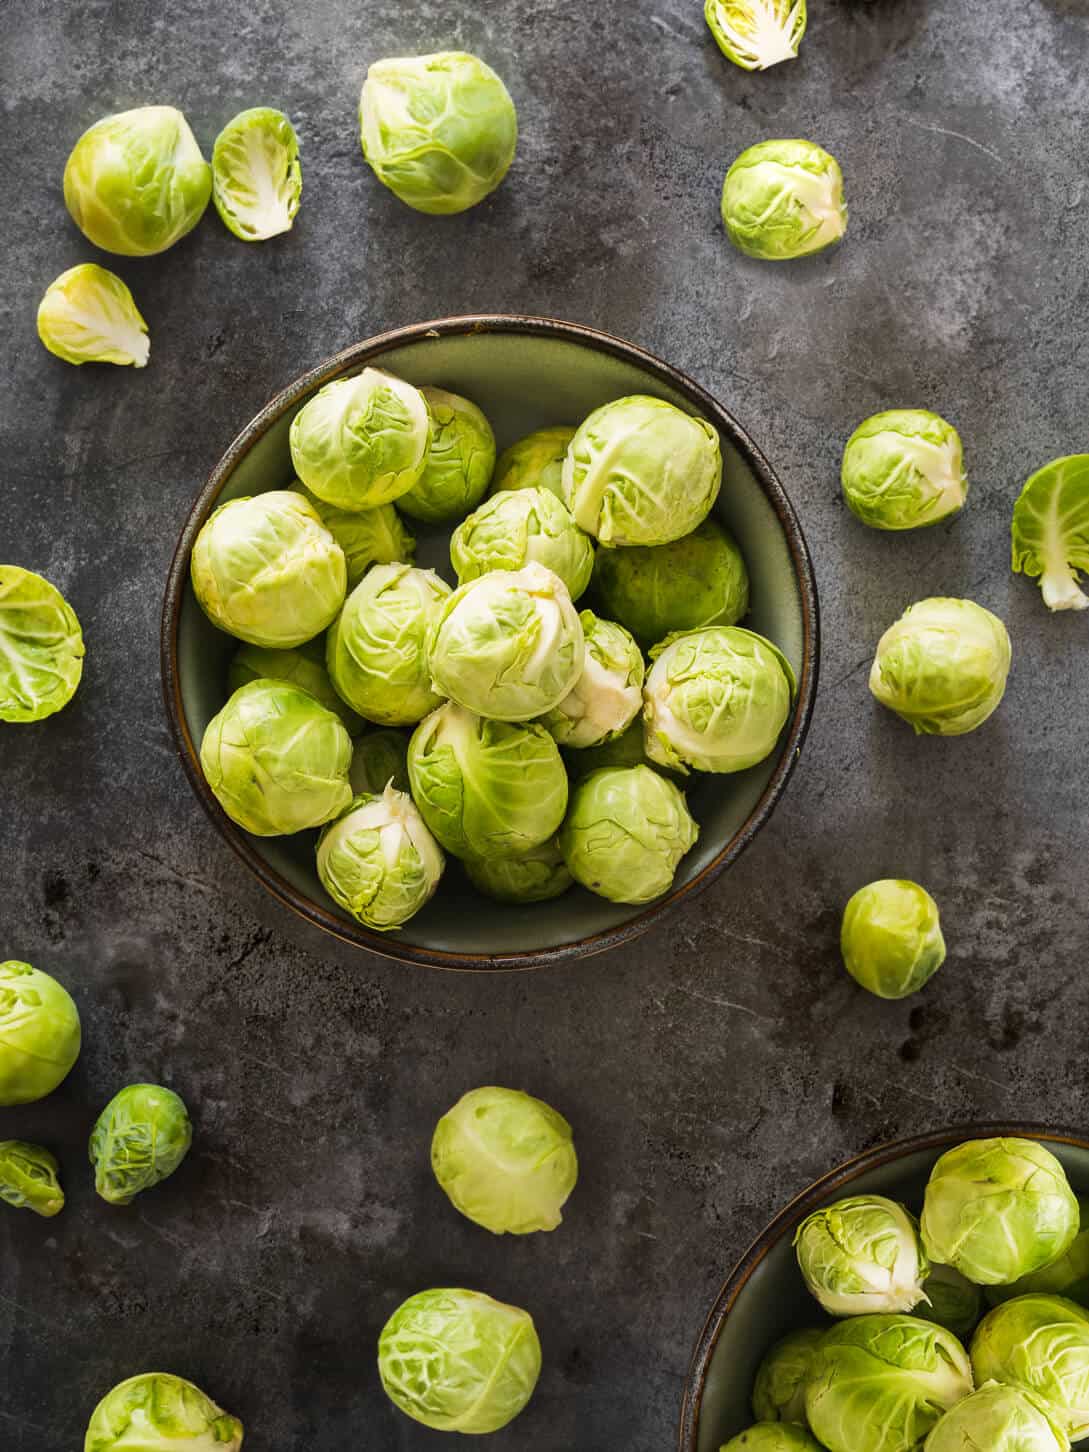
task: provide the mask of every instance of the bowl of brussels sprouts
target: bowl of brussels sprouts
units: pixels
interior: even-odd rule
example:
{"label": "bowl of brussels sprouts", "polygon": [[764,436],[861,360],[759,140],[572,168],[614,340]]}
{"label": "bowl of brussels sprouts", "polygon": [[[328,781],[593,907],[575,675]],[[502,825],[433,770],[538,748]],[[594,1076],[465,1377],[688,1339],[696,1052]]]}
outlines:
{"label": "bowl of brussels sprouts", "polygon": [[288,386],[241,432],[212,472],[184,525],[168,578],[161,635],[165,702],[182,763],[213,823],[262,884],[296,913],[343,940],[402,961],[456,969],[530,968],[626,942],[722,873],[769,819],[805,738],[816,688],[820,628],[813,571],[797,516],[766,460],[723,406],[683,374],[631,344],[582,326],[546,319],[473,315],[402,328],[350,348]]}

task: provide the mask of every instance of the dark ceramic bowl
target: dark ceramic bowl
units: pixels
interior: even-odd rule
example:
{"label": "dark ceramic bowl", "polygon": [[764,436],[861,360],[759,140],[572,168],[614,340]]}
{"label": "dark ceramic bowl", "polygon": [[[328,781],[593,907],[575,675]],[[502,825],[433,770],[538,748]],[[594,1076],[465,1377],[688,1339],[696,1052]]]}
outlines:
{"label": "dark ceramic bowl", "polygon": [[814,1210],[847,1194],[878,1193],[913,1206],[921,1205],[924,1188],[934,1163],[947,1149],[968,1139],[1011,1136],[1033,1139],[1045,1145],[1062,1162],[1076,1195],[1089,1195],[1089,1141],[1078,1134],[1030,1123],[968,1124],[874,1148],[817,1180],[777,1215],[737,1264],[720,1291],[696,1345],[686,1380],[679,1437],[679,1452],[714,1452],[754,1421],[749,1400],[758,1365],[772,1343],[794,1329],[821,1323],[821,1312],[804,1288],[793,1251],[793,1234],[802,1220]]}
{"label": "dark ceramic bowl", "polygon": [[[710,882],[735,860],[768,819],[795,764],[809,723],[817,683],[818,611],[813,569],[795,512],[765,459],[726,410],[695,383],[653,356],[627,343],[581,326],[535,318],[482,316],[442,320],[392,332],[352,347],[300,378],[272,400],[232,443],[198,496],[182,531],[167,583],[162,630],[162,670],[167,711],[185,770],[212,822],[263,886],[302,917],[344,940],[402,961],[456,969],[530,968],[603,950],[631,939]],[[315,874],[313,832],[287,838],[253,838],[231,823],[209,790],[199,767],[199,740],[226,697],[225,668],[236,643],[213,627],[200,610],[189,586],[189,553],[210,512],[226,500],[284,486],[293,478],[287,436],[296,411],[326,382],[376,363],[418,385],[433,384],[466,395],[484,408],[501,448],[538,427],[582,419],[601,403],[632,393],[653,393],[711,421],[721,434],[725,479],[715,513],[738,539],[750,569],[753,605],[747,624],[774,640],[791,660],[800,683],[795,709],[773,757],[747,772],[725,777],[694,777],[689,804],[702,829],[698,844],[684,859],[671,892],[648,906],[618,906],[576,888],[552,903],[512,906],[489,903],[474,893],[453,863],[433,901],[398,933],[383,936],[357,924],[326,897]],[[451,577],[447,548],[449,533],[409,523],[418,538],[418,561]]]}

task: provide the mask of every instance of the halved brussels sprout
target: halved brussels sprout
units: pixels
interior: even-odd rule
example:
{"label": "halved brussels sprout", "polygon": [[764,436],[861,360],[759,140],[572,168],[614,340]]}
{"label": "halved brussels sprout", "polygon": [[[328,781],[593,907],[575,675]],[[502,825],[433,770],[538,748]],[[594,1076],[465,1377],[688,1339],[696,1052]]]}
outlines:
{"label": "halved brussels sprout", "polygon": [[192,1383],[174,1375],[156,1372],[135,1376],[119,1384],[100,1401],[91,1418],[84,1445],[84,1452],[239,1452],[243,1439],[243,1425],[218,1406]]}
{"label": "halved brussels sprout", "polygon": [[66,1199],[58,1179],[59,1169],[58,1162],[53,1154],[41,1146],[16,1140],[0,1141],[0,1200],[16,1208],[26,1208],[45,1218],[52,1218],[62,1210]]}
{"label": "halved brussels sprout", "polygon": [[908,880],[878,880],[859,889],[847,903],[841,926],[841,951],[846,969],[859,985],[883,999],[901,999],[921,989],[945,961],[946,952],[937,903],[921,886]]}
{"label": "halved brussels sprout", "polygon": [[260,679],[282,680],[305,690],[327,709],[338,715],[351,735],[356,736],[364,729],[361,717],[347,705],[334,688],[325,666],[325,649],[323,641],[315,640],[293,649],[279,650],[244,644],[237,650],[228,667],[227,681],[228,691],[232,694],[243,686]]}
{"label": "halved brussels sprout", "polygon": [[1089,598],[1078,585],[1079,572],[1089,573],[1089,453],[1056,458],[1032,475],[1024,486],[1014,508],[1012,524],[1012,571],[1038,578],[1045,603],[1051,611],[1089,608]]}
{"label": "halved brussels sprout", "polygon": [[977,1382],[997,1381],[1037,1395],[1045,1402],[1052,1417],[1075,1443],[1089,1435],[1089,1311],[1066,1298],[1031,1293],[1006,1302],[989,1312],[977,1328],[971,1344],[972,1363]]}
{"label": "halved brussels sprout", "polygon": [[822,1452],[821,1447],[804,1427],[785,1422],[772,1421],[758,1423],[734,1437],[720,1448],[720,1452]]}
{"label": "halved brussels sprout", "polygon": [[842,239],[849,216],[843,196],[843,175],[835,158],[814,143],[803,139],[763,141],[740,153],[727,172],[722,195],[721,214],[730,241],[743,253],[764,260],[788,260],[820,252]]}
{"label": "halved brussels sprout", "polygon": [[1043,1293],[1061,1295],[1089,1309],[1089,1198],[1078,1196],[1079,1216],[1079,1232],[1065,1252],[1042,1268],[1006,1285],[988,1286],[986,1294],[991,1305],[1029,1293]]}
{"label": "halved brussels sprout", "polygon": [[790,1333],[772,1346],[761,1361],[754,1383],[752,1397],[752,1410],[758,1421],[806,1424],[805,1399],[806,1388],[813,1371],[815,1354],[824,1334],[824,1329],[812,1327]]}
{"label": "halved brussels sprout", "polygon": [[878,1195],[851,1196],[811,1213],[800,1225],[794,1237],[794,1248],[806,1287],[830,1316],[841,1317],[877,1312],[909,1312],[924,1298],[923,1286],[929,1267],[921,1244],[917,1222],[903,1205]]}
{"label": "halved brussels sprout", "polygon": [[54,978],[24,962],[13,960],[0,962],[0,1107],[34,1102],[53,1092],[72,1069],[80,1053],[81,1027],[78,1010],[70,995]]}
{"label": "halved brussels sprout", "polygon": [[983,1296],[981,1290],[953,1267],[936,1263],[932,1265],[923,1286],[924,1300],[912,1313],[949,1330],[964,1342],[979,1321],[983,1308]]}
{"label": "halved brussels sprout", "polygon": [[142,368],[147,364],[150,347],[147,325],[137,308],[131,292],[120,278],[97,264],[85,263],[69,269],[56,278],[46,291],[38,308],[37,325],[39,338],[48,351],[77,367],[90,361]]}
{"label": "halved brussels sprout", "polygon": [[362,924],[379,931],[390,931],[403,925],[427,903],[437,889],[444,869],[444,856],[410,797],[388,785],[380,795],[358,795],[343,815],[323,829],[317,848],[317,876],[333,900]]}
{"label": "halved brussels sprout", "polygon": [[964,473],[961,440],[955,428],[937,414],[920,408],[885,411],[866,419],[851,436],[845,448],[841,472],[842,489],[849,508],[864,524],[886,531],[901,531],[936,524],[959,512],[966,501],[968,483]]}
{"label": "halved brussels sprout", "polygon": [[45,719],[68,704],[81,681],[85,651],[81,628],[75,612],[56,588],[40,576],[15,565],[0,565],[0,722],[27,723]]}
{"label": "halved brussels sprout", "polygon": [[534,561],[558,575],[575,601],[589,585],[594,563],[594,550],[589,536],[577,526],[565,505],[547,490],[525,488],[494,493],[454,530],[450,545],[451,560],[460,585],[495,570],[515,571]]}
{"label": "halved brussels sprout", "polygon": [[400,792],[409,792],[407,761],[408,738],[399,731],[388,729],[368,732],[355,741],[349,779],[354,795],[380,795],[391,784]]}
{"label": "halved brussels sprout", "polygon": [[485,858],[467,857],[464,864],[469,881],[481,893],[497,901],[509,903],[530,903],[550,900],[560,896],[572,886],[573,880],[564,862],[557,838],[552,838],[538,846],[518,854],[491,855]]}
{"label": "halved brussels sprout", "polygon": [[184,1159],[192,1142],[192,1127],[184,1101],[171,1090],[154,1084],[133,1084],[121,1090],[101,1112],[91,1134],[88,1157],[95,1170],[95,1188],[100,1197],[114,1205],[128,1205],[141,1192],[150,1189],[174,1173]]}
{"label": "halved brussels sprout", "polygon": [[1052,1417],[1046,1403],[1017,1387],[988,1382],[947,1411],[931,1432],[925,1444],[925,1452],[998,1452],[1069,1452],[1070,1442],[1065,1433]]}
{"label": "halved brussels sprout", "polygon": [[579,780],[572,789],[570,809],[559,836],[566,865],[576,881],[598,895],[615,902],[638,904],[651,901],[671,888],[679,862],[697,840],[699,830],[688,809],[682,791],[648,766],[598,770]]}
{"label": "halved brussels sprout", "polygon": [[623,735],[640,711],[645,670],[643,658],[633,638],[623,627],[585,610],[579,613],[586,646],[584,667],[572,691],[555,707],[540,718],[560,746],[569,749],[590,748]]}
{"label": "halved brussels sprout", "polygon": [[438,388],[425,387],[421,390],[430,412],[432,429],[431,444],[423,474],[415,485],[399,498],[399,507],[409,515],[426,522],[447,522],[462,518],[484,497],[495,467],[496,447],[491,427],[484,413],[470,400]]}
{"label": "halved brussels sprout", "polygon": [[527,488],[541,488],[547,490],[563,502],[562,470],[567,449],[576,432],[575,427],[560,425],[542,429],[522,438],[502,452],[497,460],[490,493]]}
{"label": "halved brussels sprout", "polygon": [[291,487],[309,502],[345,554],[347,570],[347,588],[352,590],[374,564],[412,563],[417,543],[391,503],[359,511],[342,510],[318,498],[298,480]]}
{"label": "halved brussels sprout", "polygon": [[221,220],[231,233],[245,241],[262,241],[290,230],[299,207],[302,187],[298,140],[289,118],[277,109],[257,106],[240,112],[225,126],[215,141],[212,160],[213,200]]}
{"label": "halved brussels sprout", "polygon": [[735,64],[748,71],[764,70],[776,64],[796,58],[807,24],[806,0],[705,0],[705,18],[717,44],[724,55]]}

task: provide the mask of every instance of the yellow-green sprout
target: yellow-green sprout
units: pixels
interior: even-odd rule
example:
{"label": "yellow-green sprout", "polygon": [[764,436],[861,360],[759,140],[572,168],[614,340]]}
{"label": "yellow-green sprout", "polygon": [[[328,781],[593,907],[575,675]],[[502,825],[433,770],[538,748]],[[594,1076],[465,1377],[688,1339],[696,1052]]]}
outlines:
{"label": "yellow-green sprout", "polygon": [[1058,1296],[1030,1294],[1006,1302],[985,1315],[971,1342],[971,1358],[977,1382],[996,1381],[1039,1396],[1055,1421],[1075,1443],[1089,1435],[1089,1311],[1073,1302]]}
{"label": "yellow-green sprout", "polygon": [[68,704],[81,681],[85,651],[81,627],[73,609],[54,586],[37,574],[14,565],[0,565],[0,722],[29,723],[44,720]]}
{"label": "yellow-green sprout", "polygon": [[63,1209],[65,1198],[59,1180],[59,1167],[55,1156],[44,1147],[21,1141],[9,1140],[0,1142],[0,1200],[16,1208],[25,1208],[45,1218],[53,1218]]}
{"label": "yellow-green sprout", "polygon": [[580,612],[586,649],[584,667],[571,692],[555,707],[540,718],[560,746],[570,750],[590,748],[620,737],[636,718],[642,705],[645,668],[642,656],[632,636],[619,624],[601,619],[588,609]]}
{"label": "yellow-green sprout", "polygon": [[409,783],[407,761],[408,737],[398,730],[386,729],[367,732],[355,741],[349,775],[349,779],[354,795],[379,795],[391,784],[400,792],[409,792]]}
{"label": "yellow-green sprout", "polygon": [[409,795],[387,785],[381,794],[356,796],[344,814],[323,829],[317,848],[317,876],[333,900],[360,923],[381,932],[397,929],[410,919],[431,899],[439,884],[444,868],[443,854]]}
{"label": "yellow-green sprout", "polygon": [[841,925],[841,951],[847,971],[862,987],[884,999],[901,999],[921,989],[945,961],[946,951],[937,904],[926,890],[910,880],[878,880],[859,889],[848,902]]}
{"label": "yellow-green sprout", "polygon": [[813,142],[801,139],[763,141],[745,150],[733,163],[726,174],[721,203],[722,218],[730,241],[746,255],[765,260],[790,260],[822,251],[842,239],[847,223],[847,209],[843,194],[843,176],[836,160]]}
{"label": "yellow-green sprout", "polygon": [[563,503],[547,490],[526,488],[495,493],[455,529],[450,544],[451,561],[461,584],[494,570],[517,570],[534,561],[553,571],[564,582],[573,601],[579,599],[589,583],[594,565],[594,549],[590,537],[580,529]]}
{"label": "yellow-green sprout", "polygon": [[392,504],[385,504],[359,511],[340,509],[320,499],[297,480],[291,487],[305,497],[344,552],[347,568],[347,587],[352,590],[374,564],[411,563],[415,554],[416,542]]}
{"label": "yellow-green sprout", "polygon": [[243,1425],[217,1405],[192,1383],[171,1374],[155,1372],[132,1377],[112,1389],[96,1406],[86,1433],[83,1452],[162,1452],[239,1452],[243,1441]]}
{"label": "yellow-green sprout", "polygon": [[131,292],[120,278],[97,264],[84,263],[64,271],[46,290],[37,313],[38,336],[46,349],[65,361],[78,366],[88,362],[100,362],[142,368],[147,364],[150,346],[147,325],[137,308]]}
{"label": "yellow-green sprout", "polygon": [[241,111],[227,124],[216,139],[212,155],[213,199],[217,211],[228,230],[244,241],[262,241],[290,230],[300,204],[302,181],[298,139],[290,120],[280,111],[264,106]]}
{"label": "yellow-green sprout", "polygon": [[920,1239],[918,1223],[903,1205],[879,1195],[858,1195],[839,1200],[808,1215],[794,1236],[795,1253],[806,1287],[830,1316],[841,1317],[876,1312],[909,1312],[923,1299],[923,1284],[929,1268]]}
{"label": "yellow-green sprout", "polygon": [[1021,1452],[1069,1452],[1070,1441],[1045,1401],[1018,1387],[988,1382],[946,1412],[930,1434],[925,1445],[925,1452]]}
{"label": "yellow-green sprout", "polygon": [[937,414],[920,408],[884,411],[865,420],[849,438],[842,461],[841,482],[846,503],[859,520],[875,529],[902,531],[936,524],[958,513],[964,505],[969,485],[964,472],[961,440],[955,428]]}
{"label": "yellow-green sprout", "polygon": [[465,871],[473,886],[485,896],[504,903],[530,903],[551,900],[562,895],[573,885],[573,879],[564,862],[557,838],[553,838],[531,849],[517,854],[497,854],[482,858],[468,857],[464,860]]}
{"label": "yellow-green sprout", "polygon": [[949,1330],[964,1342],[979,1321],[983,1308],[983,1292],[952,1266],[932,1264],[923,1286],[924,1298],[911,1313]]}
{"label": "yellow-green sprout", "polygon": [[1012,526],[1012,570],[1038,579],[1045,603],[1051,611],[1089,608],[1089,598],[1078,584],[1079,572],[1089,573],[1089,453],[1056,458],[1032,475],[1026,483],[1014,507]]}
{"label": "yellow-green sprout", "polygon": [[1063,1296],[1089,1309],[1089,1197],[1078,1197],[1079,1213],[1079,1227],[1078,1234],[1063,1254],[1040,1269],[1030,1273],[1009,1284],[987,1287],[987,1299],[993,1305],[1028,1293],[1045,1293]]}
{"label": "yellow-green sprout", "polygon": [[139,1194],[165,1180],[180,1166],[192,1142],[192,1127],[184,1101],[172,1090],[153,1084],[134,1084],[120,1090],[102,1111],[91,1133],[88,1158],[95,1169],[95,1188],[100,1197],[114,1205],[127,1206]]}
{"label": "yellow-green sprout", "polygon": [[325,648],[322,640],[315,640],[293,649],[279,650],[243,644],[234,655],[228,668],[227,680],[228,690],[232,694],[243,686],[260,679],[282,680],[291,683],[308,692],[322,705],[339,716],[351,735],[358,735],[365,725],[359,716],[336,692],[325,666]]}
{"label": "yellow-green sprout", "polygon": [[50,975],[25,962],[10,960],[0,963],[0,1107],[36,1102],[54,1091],[74,1066],[81,1048],[81,1023],[76,1005],[64,987]]}
{"label": "yellow-green sprout", "polygon": [[687,807],[683,793],[671,782],[647,766],[600,769],[579,780],[572,789],[570,809],[559,836],[566,865],[576,881],[594,893],[615,902],[638,904],[651,901],[671,888],[679,862],[697,840],[699,830]]}
{"label": "yellow-green sprout", "polygon": [[748,71],[764,70],[776,64],[796,58],[807,24],[807,0],[705,0],[705,19],[721,52],[735,64]]}
{"label": "yellow-green sprout", "polygon": [[544,488],[563,501],[562,471],[567,449],[576,432],[574,427],[562,425],[542,429],[520,439],[501,453],[497,461],[490,492],[528,488]]}
{"label": "yellow-green sprout", "polygon": [[482,411],[468,399],[438,388],[426,387],[421,390],[430,412],[432,428],[430,448],[423,474],[415,485],[398,499],[398,506],[412,517],[431,523],[448,522],[461,518],[477,505],[485,494],[495,466],[496,446],[491,426]]}
{"label": "yellow-green sprout", "polygon": [[718,1452],[824,1452],[821,1447],[803,1426],[780,1421],[758,1423],[738,1434],[720,1448]]}
{"label": "yellow-green sprout", "polygon": [[805,1392],[812,1373],[816,1349],[824,1334],[823,1329],[812,1327],[792,1332],[775,1343],[762,1359],[753,1385],[752,1410],[759,1422],[780,1422],[806,1425]]}

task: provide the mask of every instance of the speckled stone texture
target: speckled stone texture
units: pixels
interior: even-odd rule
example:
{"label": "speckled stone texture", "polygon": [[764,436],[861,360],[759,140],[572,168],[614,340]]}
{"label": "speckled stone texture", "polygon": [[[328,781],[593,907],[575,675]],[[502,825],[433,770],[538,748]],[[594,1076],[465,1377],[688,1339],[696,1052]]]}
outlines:
{"label": "speckled stone texture", "polygon": [[[0,1446],[7,1452],[73,1452],[99,1394],[135,1371],[166,1367],[193,1378],[246,1422],[251,1452],[389,1452],[442,1445],[386,1405],[373,1364],[377,1330],[401,1298],[427,1285],[466,1284],[529,1307],[541,1331],[546,1367],[530,1410],[488,1445],[497,1452],[654,1452],[671,1444],[689,1351],[713,1292],[737,1255],[782,1201],[839,1160],[886,1137],[994,1115],[1082,1122],[1086,1079],[1088,619],[1047,616],[1035,586],[1007,572],[1009,508],[1026,474],[1052,456],[1089,448],[1086,118],[1089,113],[1089,6],[1082,0],[815,0],[801,61],[752,77],[728,65],[704,30],[700,0],[313,0],[25,1],[4,13],[0,68],[4,283],[0,291],[0,558],[46,573],[81,613],[89,649],[83,687],[71,708],[42,726],[0,727],[0,957],[28,958],[69,984],[84,1016],[85,1051],[71,1079],[46,1103],[0,1111],[0,1136],[42,1139],[60,1154],[70,1204],[58,1221],[0,1212]],[[599,325],[655,350],[718,394],[767,452],[800,511],[817,564],[826,626],[820,697],[804,760],[772,822],[736,868],[660,931],[617,953],[531,976],[451,977],[401,967],[334,944],[287,914],[253,884],[203,817],[173,754],[160,701],[157,646],[162,584],[176,535],[201,481],[239,427],[280,387],[333,351],[390,326],[471,310],[526,310]],[[293,233],[261,247],[240,244],[209,213],[195,234],[163,257],[137,262],[98,256],[66,218],[59,181],[70,144],[100,114],[153,101],[181,105],[205,150],[234,111],[262,102],[287,109],[303,142],[304,203]],[[354,111],[367,63],[383,55],[443,48],[474,49],[502,72],[519,106],[522,140],[510,179],[487,205],[452,221],[417,217],[377,184],[360,158]],[[571,1117],[582,1151],[582,1177],[561,1230],[519,1241],[495,1239],[456,1216],[429,1176],[432,1123],[465,1089],[487,1081],[526,1087]],[[876,638],[912,599],[933,593],[968,594],[1006,619],[1015,645],[1008,699],[986,728],[962,740],[920,739],[870,701],[865,676]],[[839,451],[858,420],[883,406],[933,406],[961,428],[974,489],[960,521],[901,539],[865,531],[838,498]],[[798,265],[761,265],[731,251],[718,223],[718,191],[728,162],[752,141],[809,135],[841,159],[852,216],[844,247]],[[858,884],[880,874],[918,877],[941,901],[951,960],[918,999],[887,1005],[856,991],[837,961],[838,911]],[[127,1080],[161,1079],[191,1104],[198,1137],[181,1172],[126,1210],[95,1201],[84,1146],[97,1109]],[[96,256],[129,282],[153,333],[147,371],[68,367],[40,349],[33,326],[38,295],[61,269]]]}

